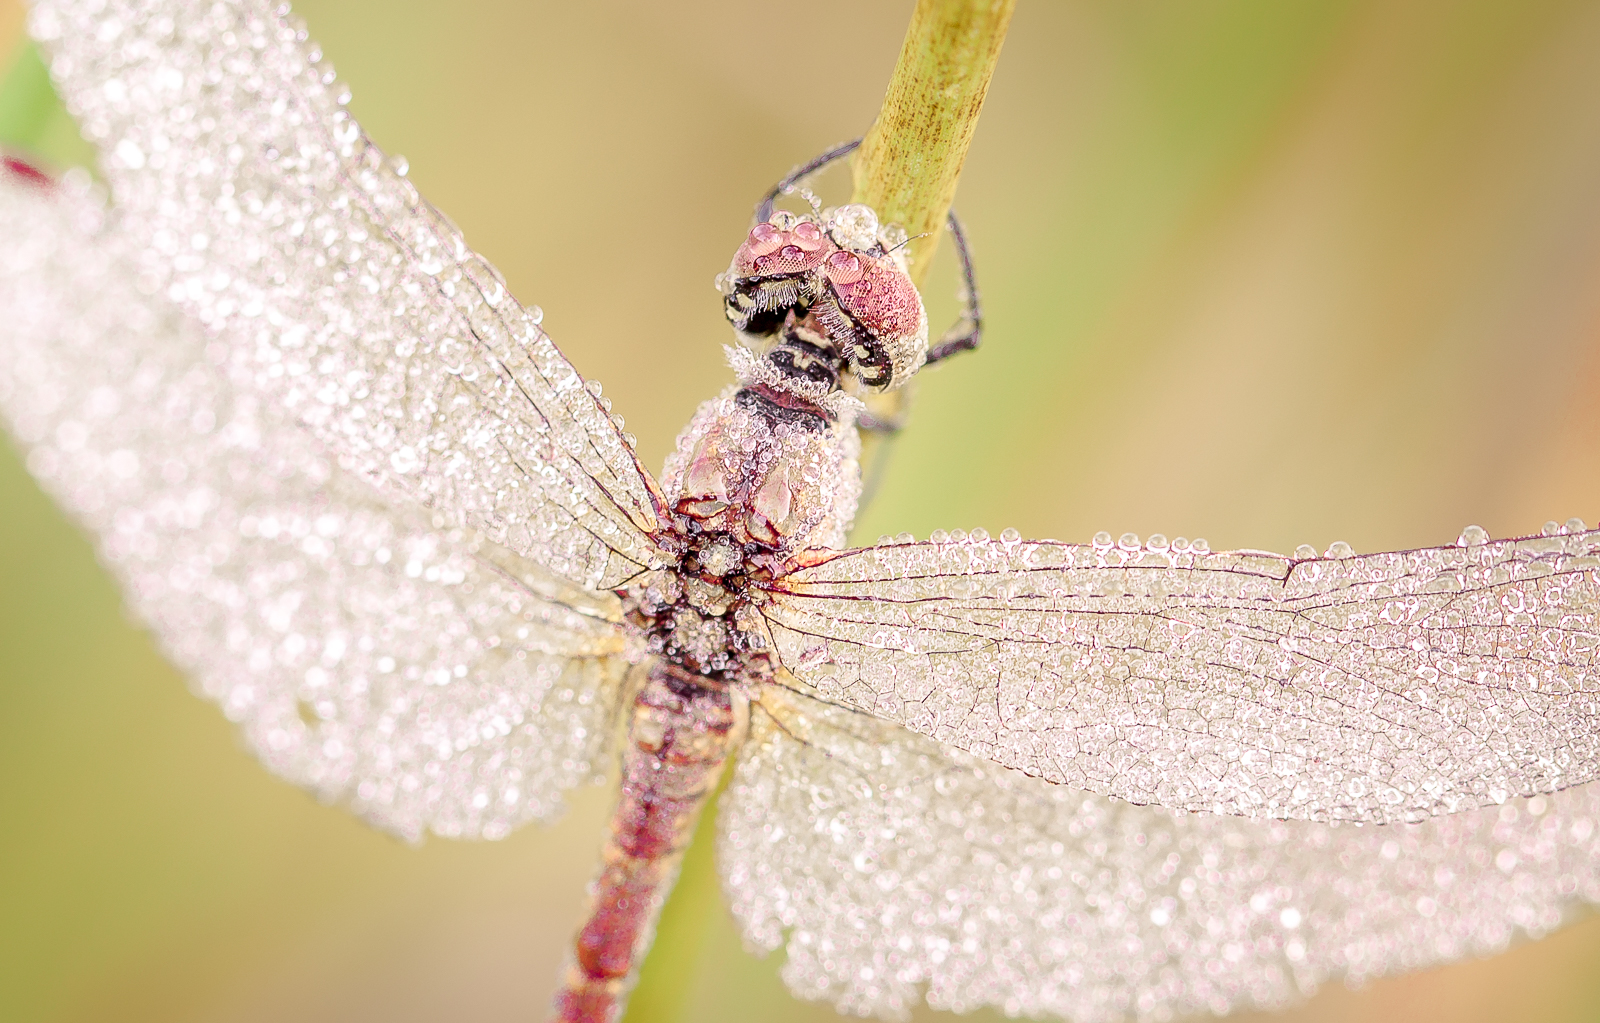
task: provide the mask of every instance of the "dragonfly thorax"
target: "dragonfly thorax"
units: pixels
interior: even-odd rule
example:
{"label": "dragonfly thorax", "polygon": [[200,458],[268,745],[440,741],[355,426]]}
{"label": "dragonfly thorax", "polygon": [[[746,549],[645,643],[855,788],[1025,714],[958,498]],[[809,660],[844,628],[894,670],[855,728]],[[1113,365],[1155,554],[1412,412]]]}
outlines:
{"label": "dragonfly thorax", "polygon": [[741,382],[719,397],[703,404],[682,434],[665,467],[662,485],[678,530],[703,553],[698,560],[713,578],[736,574],[738,563],[755,556],[767,561],[813,546],[842,547],[860,495],[859,440],[855,425],[858,403],[843,392],[819,382],[803,387],[745,353],[734,354]]}

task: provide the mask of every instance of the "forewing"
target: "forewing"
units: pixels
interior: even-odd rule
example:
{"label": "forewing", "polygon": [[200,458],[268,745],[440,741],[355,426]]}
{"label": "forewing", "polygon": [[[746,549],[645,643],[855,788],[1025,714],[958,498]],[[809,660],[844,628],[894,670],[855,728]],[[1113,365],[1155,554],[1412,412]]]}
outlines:
{"label": "forewing", "polygon": [[231,346],[253,353],[252,387],[291,408],[349,468],[476,530],[589,589],[613,589],[660,558],[648,534],[658,527],[656,488],[608,411],[488,265],[367,138],[343,106],[349,96],[303,31],[281,19],[287,7],[264,2],[44,0],[34,8],[32,27],[52,55],[52,69],[67,104],[99,151],[127,233],[144,244],[143,270],[157,286]]}
{"label": "forewing", "polygon": [[219,703],[270,769],[400,834],[499,837],[521,822],[556,815],[563,790],[595,776],[612,725],[625,649],[615,598],[588,596],[469,531],[441,525],[338,468],[314,439],[231,374],[227,353],[151,290],[134,265],[142,240],[129,237],[81,187],[48,194],[0,175],[0,405],[36,476],[96,536],[100,555],[121,579],[126,599],[203,694]]}
{"label": "forewing", "polygon": [[719,860],[728,897],[749,943],[762,951],[785,948],[784,979],[799,996],[834,1002],[845,1013],[902,1017],[918,1001],[961,1012],[989,1004],[1012,1016],[1061,1018],[1087,1023],[1126,1019],[1160,1019],[1288,1004],[1332,979],[1363,980],[1502,950],[1518,935],[1539,936],[1600,898],[1600,791],[1594,784],[1412,824],[1379,827],[1257,820],[1141,807],[1008,771],[866,715],[768,691],[752,715],[753,734],[719,803]]}
{"label": "forewing", "polygon": [[843,552],[775,581],[765,610],[780,663],[824,695],[1009,767],[1058,783],[1142,804],[1270,818],[1383,822],[1415,820],[1590,781],[1600,760],[1600,676],[1596,676],[1600,530],[1480,544],[1335,559],[1299,560],[1255,552],[1219,553],[994,541],[904,544]]}

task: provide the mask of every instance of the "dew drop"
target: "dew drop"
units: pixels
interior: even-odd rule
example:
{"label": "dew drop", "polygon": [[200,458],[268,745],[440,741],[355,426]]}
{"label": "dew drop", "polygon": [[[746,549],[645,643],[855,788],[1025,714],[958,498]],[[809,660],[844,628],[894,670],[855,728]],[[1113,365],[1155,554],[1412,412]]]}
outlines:
{"label": "dew drop", "polygon": [[1489,535],[1482,527],[1475,525],[1468,525],[1460,534],[1457,541],[1457,545],[1463,547],[1471,547],[1486,544],[1489,540]]}
{"label": "dew drop", "polygon": [[1327,549],[1325,556],[1332,559],[1344,559],[1353,556],[1354,552],[1352,547],[1347,543],[1343,541],[1334,541]]}
{"label": "dew drop", "polygon": [[1021,538],[1019,531],[1013,528],[1007,528],[1002,531],[1000,539],[1007,544],[1019,542]]}
{"label": "dew drop", "polygon": [[587,391],[594,397],[599,398],[602,394],[603,389],[601,383],[596,380],[591,380],[586,382],[585,386]]}
{"label": "dew drop", "polygon": [[888,534],[883,534],[877,539],[876,544],[878,546],[886,546],[894,543],[894,538]]}
{"label": "dew drop", "polygon": [[900,532],[895,538],[895,542],[899,544],[908,544],[915,543],[915,536],[909,532]]}
{"label": "dew drop", "polygon": [[530,305],[525,310],[526,317],[529,322],[536,325],[542,323],[544,313],[541,307],[537,305]]}
{"label": "dew drop", "polygon": [[1311,545],[1307,544],[1300,544],[1294,550],[1292,556],[1293,560],[1309,560],[1317,558],[1318,554],[1317,550]]}
{"label": "dew drop", "polygon": [[980,527],[971,531],[969,538],[974,542],[982,543],[987,542],[990,538],[986,530]]}
{"label": "dew drop", "polygon": [[1138,550],[1141,546],[1141,542],[1139,537],[1136,533],[1130,532],[1123,533],[1118,541],[1118,545],[1124,549],[1129,550]]}
{"label": "dew drop", "polygon": [[1095,548],[1107,548],[1113,545],[1113,541],[1110,532],[1102,530],[1093,535],[1091,542]]}
{"label": "dew drop", "polygon": [[1542,530],[1543,535],[1550,536],[1559,535],[1562,530],[1561,524],[1551,519],[1543,525]]}
{"label": "dew drop", "polygon": [[1168,540],[1164,534],[1154,533],[1149,536],[1146,541],[1146,545],[1150,550],[1157,551],[1164,551],[1169,549],[1170,545]]}
{"label": "dew drop", "polygon": [[631,448],[635,448],[637,444],[637,439],[635,435],[626,432],[622,434],[622,438],[627,447]]}
{"label": "dew drop", "polygon": [[966,540],[968,534],[963,530],[957,529],[951,531],[948,538],[950,542],[960,543]]}
{"label": "dew drop", "polygon": [[930,535],[929,539],[931,543],[940,544],[949,542],[950,537],[946,530],[934,530]]}
{"label": "dew drop", "polygon": [[1585,521],[1580,517],[1574,517],[1568,519],[1565,524],[1565,530],[1569,533],[1580,533],[1586,531],[1587,527]]}
{"label": "dew drop", "polygon": [[1190,542],[1186,537],[1178,536],[1172,542],[1172,548],[1176,551],[1186,551],[1190,549]]}
{"label": "dew drop", "polygon": [[1194,552],[1204,554],[1210,551],[1208,542],[1202,538],[1197,538],[1191,542],[1191,548]]}

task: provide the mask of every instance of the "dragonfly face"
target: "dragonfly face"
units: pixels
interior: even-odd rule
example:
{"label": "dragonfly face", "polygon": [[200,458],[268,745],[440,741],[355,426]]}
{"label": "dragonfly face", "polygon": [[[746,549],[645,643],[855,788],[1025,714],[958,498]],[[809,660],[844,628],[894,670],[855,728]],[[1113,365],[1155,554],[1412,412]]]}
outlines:
{"label": "dragonfly face", "polygon": [[850,383],[875,391],[900,386],[924,363],[928,348],[927,316],[896,245],[904,235],[880,224],[874,210],[862,204],[847,204],[814,218],[779,210],[754,227],[717,283],[725,295],[725,312],[742,339],[759,352],[775,346],[780,354],[767,357],[782,375],[794,380],[837,385],[841,366],[849,369]]}

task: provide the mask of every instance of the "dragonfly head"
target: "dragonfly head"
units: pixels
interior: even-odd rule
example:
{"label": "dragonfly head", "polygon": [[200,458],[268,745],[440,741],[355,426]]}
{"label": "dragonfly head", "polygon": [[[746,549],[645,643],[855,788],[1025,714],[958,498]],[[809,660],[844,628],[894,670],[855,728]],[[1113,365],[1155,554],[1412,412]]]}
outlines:
{"label": "dragonfly head", "polygon": [[819,218],[776,210],[766,222],[755,226],[737,251],[727,273],[718,277],[727,315],[746,346],[768,358],[781,357],[796,321],[814,323],[824,348],[847,372],[845,383],[869,390],[886,390],[903,384],[922,364],[927,354],[927,321],[924,308],[891,232],[882,227],[870,207],[851,203],[822,213]]}

